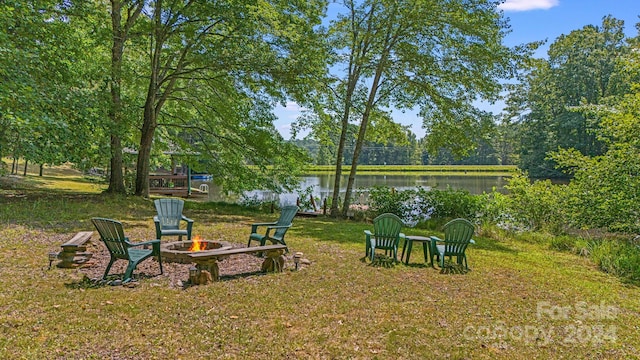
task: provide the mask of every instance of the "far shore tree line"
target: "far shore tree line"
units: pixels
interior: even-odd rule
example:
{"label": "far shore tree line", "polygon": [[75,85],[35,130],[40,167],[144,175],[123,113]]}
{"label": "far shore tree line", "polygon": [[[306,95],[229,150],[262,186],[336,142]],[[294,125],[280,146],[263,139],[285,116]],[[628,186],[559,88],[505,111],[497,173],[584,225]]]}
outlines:
{"label": "far shore tree line", "polygon": [[[147,196],[151,169],[170,164],[170,153],[197,171],[209,173],[228,191],[293,189],[297,177],[308,163],[336,165],[331,214],[347,214],[358,164],[516,164],[535,177],[571,176],[579,180],[588,170],[620,182],[620,176],[637,176],[636,168],[610,175],[601,167],[638,161],[638,145],[633,130],[638,128],[639,38],[625,36],[623,22],[605,15],[600,25],[588,25],[552,41],[545,59],[531,57],[540,42],[509,48],[503,44],[509,21],[492,0],[436,0],[342,0],[335,4],[340,9],[334,18],[327,19],[328,2],[322,0],[249,2],[113,0],[109,1],[10,0],[0,4],[0,157],[23,158],[34,165],[72,163],[80,169],[109,168],[109,192]],[[286,141],[274,126],[274,107],[291,100],[306,110],[292,126],[292,134],[309,133],[303,140]],[[406,127],[395,122],[389,109],[419,111],[427,135],[420,140]],[[476,100],[496,101],[504,95],[508,108],[498,116],[475,108]],[[346,196],[338,199],[343,164],[351,165]],[[125,167],[135,164],[133,189],[125,188]],[[129,162],[126,149],[136,157]]]}

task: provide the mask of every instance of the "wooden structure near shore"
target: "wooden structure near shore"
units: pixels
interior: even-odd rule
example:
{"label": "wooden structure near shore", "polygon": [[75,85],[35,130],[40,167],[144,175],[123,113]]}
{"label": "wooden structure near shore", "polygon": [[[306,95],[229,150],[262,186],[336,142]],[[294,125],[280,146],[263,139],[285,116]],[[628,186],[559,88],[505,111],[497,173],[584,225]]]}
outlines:
{"label": "wooden structure near shore", "polygon": [[169,196],[188,197],[191,195],[191,183],[189,175],[166,175],[157,174],[153,175],[149,175],[149,194],[165,195]]}

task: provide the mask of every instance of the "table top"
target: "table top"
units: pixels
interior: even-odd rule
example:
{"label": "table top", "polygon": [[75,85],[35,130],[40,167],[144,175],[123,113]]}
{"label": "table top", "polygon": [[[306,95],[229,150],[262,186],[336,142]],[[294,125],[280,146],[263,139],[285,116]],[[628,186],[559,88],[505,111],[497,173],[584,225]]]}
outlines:
{"label": "table top", "polygon": [[416,241],[428,241],[432,240],[428,237],[421,236],[417,236],[410,235],[405,237],[409,240]]}

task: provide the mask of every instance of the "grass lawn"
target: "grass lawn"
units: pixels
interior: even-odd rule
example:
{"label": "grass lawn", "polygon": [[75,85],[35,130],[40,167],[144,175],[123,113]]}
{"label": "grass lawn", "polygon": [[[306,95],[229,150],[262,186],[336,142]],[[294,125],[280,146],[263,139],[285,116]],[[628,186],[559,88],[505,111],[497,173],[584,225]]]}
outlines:
{"label": "grass lawn", "polygon": [[[32,188],[2,185],[0,196],[0,359],[329,359],[475,359],[480,358],[529,359],[566,358],[621,359],[638,358],[640,351],[640,290],[600,271],[586,258],[550,250],[547,245],[507,238],[475,237],[477,243],[468,250],[470,272],[445,274],[424,264],[420,246],[415,246],[410,265],[379,266],[364,260],[364,229],[372,229],[370,224],[321,218],[296,218],[286,238],[292,252],[302,251],[312,264],[297,272],[287,268],[283,273],[227,278],[213,284],[184,289],[173,287],[165,276],[141,279],[134,288],[119,286],[86,287],[79,270],[48,268],[47,252],[55,251],[77,231],[93,230],[89,220],[93,215],[123,220],[127,234],[135,241],[155,237],[152,218],[155,212],[151,199],[100,196],[91,182],[81,186],[74,192],[56,190],[51,181],[77,181],[60,176],[46,179],[28,178]],[[252,222],[273,220],[278,215],[253,213],[236,207],[187,201],[185,214],[195,220],[194,233],[233,242],[246,243]],[[423,230],[406,228],[407,235],[426,235]]]}

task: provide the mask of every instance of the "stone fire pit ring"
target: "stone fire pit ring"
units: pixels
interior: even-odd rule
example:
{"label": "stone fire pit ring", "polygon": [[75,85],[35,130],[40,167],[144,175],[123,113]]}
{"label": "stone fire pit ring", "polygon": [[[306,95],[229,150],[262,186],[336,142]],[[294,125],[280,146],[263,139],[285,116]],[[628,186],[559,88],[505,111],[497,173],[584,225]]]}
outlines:
{"label": "stone fire pit ring", "polygon": [[[162,243],[160,247],[163,262],[188,264],[193,263],[193,259],[188,255],[194,253],[193,251],[189,251],[194,242],[192,241],[179,241],[175,242]],[[199,240],[200,243],[205,246],[205,249],[197,252],[203,254],[205,253],[226,250],[234,248],[230,243],[224,241],[210,240]]]}

